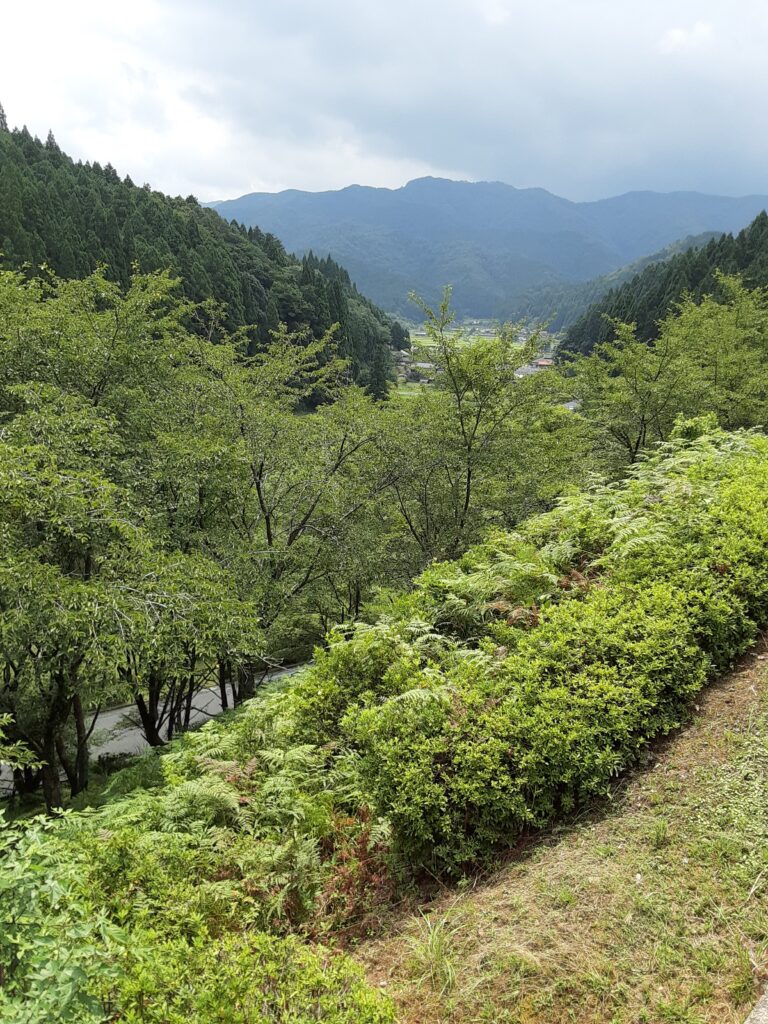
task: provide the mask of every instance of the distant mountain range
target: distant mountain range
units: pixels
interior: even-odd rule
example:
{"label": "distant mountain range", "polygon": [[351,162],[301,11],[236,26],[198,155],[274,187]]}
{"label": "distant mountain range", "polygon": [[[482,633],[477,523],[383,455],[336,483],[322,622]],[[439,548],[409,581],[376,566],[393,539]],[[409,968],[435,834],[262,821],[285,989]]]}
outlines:
{"label": "distant mountain range", "polygon": [[396,190],[353,185],[337,191],[315,193],[290,190],[278,193],[253,193],[237,199],[210,204],[225,218],[276,234],[291,252],[329,254],[343,264],[362,291],[390,312],[414,315],[407,296],[412,289],[434,302],[445,284],[454,285],[454,306],[461,315],[513,318],[530,306],[531,289],[587,281],[610,273],[690,235],[739,231],[768,205],[768,196],[726,197],[687,192],[636,192],[593,202],[573,202],[540,189],[520,189],[498,182],[464,182],[421,177]]}

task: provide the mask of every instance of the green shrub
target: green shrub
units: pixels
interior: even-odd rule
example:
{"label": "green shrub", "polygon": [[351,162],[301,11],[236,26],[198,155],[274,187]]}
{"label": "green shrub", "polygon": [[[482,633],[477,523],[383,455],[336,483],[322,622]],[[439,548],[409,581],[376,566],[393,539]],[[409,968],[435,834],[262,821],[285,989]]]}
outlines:
{"label": "green shrub", "polygon": [[119,988],[120,1021],[131,1024],[247,1024],[395,1024],[392,1002],[365,984],[361,970],[344,957],[335,956],[319,947],[310,949],[295,939],[252,934],[231,934],[221,940],[194,943],[169,942],[153,948],[151,960],[139,960]]}
{"label": "green shrub", "polygon": [[608,783],[634,756],[646,738],[676,726],[688,697],[705,683],[708,660],[695,642],[683,595],[662,583],[640,593],[626,589],[596,589],[582,601],[554,605],[537,628],[524,635],[516,651],[504,661],[493,677],[479,682],[471,668],[446,675],[444,688],[415,691],[387,700],[380,706],[350,713],[345,723],[351,740],[363,751],[361,768],[379,812],[390,817],[401,855],[408,860],[434,859],[452,868],[482,856],[529,825],[541,825],[589,794],[603,791]]}
{"label": "green shrub", "polygon": [[339,723],[347,707],[355,702],[365,704],[406,689],[411,676],[419,671],[422,659],[398,629],[386,625],[375,627],[361,625],[348,640],[341,634],[332,634],[329,649],[315,651],[315,665],[310,672],[305,673],[291,694],[289,700],[296,719],[296,734],[306,741],[322,743],[339,736]]}
{"label": "green shrub", "polygon": [[[454,656],[411,678],[409,689],[391,696],[379,690],[377,701],[351,702],[342,723],[347,740],[360,753],[360,769],[377,812],[390,818],[397,850],[402,859],[453,869],[487,855],[525,827],[541,825],[593,794],[601,793],[649,739],[679,725],[692,696],[712,672],[722,670],[744,651],[768,615],[768,441],[761,436],[719,434],[677,439],[640,467],[628,482],[573,499],[524,527],[525,536],[494,547],[486,545],[456,563],[434,566],[416,583],[436,602],[438,622],[446,620],[446,601],[454,616],[449,629],[474,630],[484,651],[483,635],[506,644],[494,658],[468,666]],[[556,586],[537,594],[524,629],[509,614],[510,600],[532,600],[533,591],[520,586],[520,566],[532,567],[527,579],[541,586],[543,563],[564,573]],[[332,676],[335,657],[348,657],[354,638],[330,651],[323,668],[325,680]],[[537,536],[545,551],[556,545],[559,557],[539,562],[530,552],[529,536]],[[514,566],[506,590],[501,565]],[[570,553],[571,571],[563,561],[563,552]],[[491,614],[469,616],[471,607]]]}
{"label": "green shrub", "polygon": [[100,1024],[106,1015],[97,990],[111,988],[120,974],[120,962],[124,958],[126,937],[96,900],[87,899],[75,884],[84,867],[85,851],[76,856],[63,856],[60,847],[50,840],[58,829],[55,822],[38,819],[27,823],[27,827],[9,826],[0,814],[0,1020],[13,1024]]}

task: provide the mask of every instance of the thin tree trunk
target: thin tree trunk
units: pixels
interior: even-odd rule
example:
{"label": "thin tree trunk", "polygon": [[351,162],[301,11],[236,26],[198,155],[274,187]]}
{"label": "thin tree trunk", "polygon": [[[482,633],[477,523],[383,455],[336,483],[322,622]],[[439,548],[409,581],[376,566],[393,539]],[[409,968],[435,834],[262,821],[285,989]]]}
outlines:
{"label": "thin tree trunk", "polygon": [[14,768],[14,794],[21,796],[34,793],[41,786],[41,773],[39,769],[34,769],[30,767]]}
{"label": "thin tree trunk", "polygon": [[65,775],[72,794],[75,795],[77,783],[76,769],[67,752],[63,738],[60,733],[55,736],[55,746],[58,759]]}
{"label": "thin tree trunk", "polygon": [[41,747],[42,761],[42,781],[47,810],[51,812],[63,806],[59,773],[59,763],[57,755],[57,742],[60,738],[61,730],[66,723],[71,709],[71,700],[68,696],[67,682],[75,670],[71,668],[66,676],[63,671],[58,671],[52,675],[52,681],[55,687],[44,725]]}
{"label": "thin tree trunk", "polygon": [[184,708],[183,731],[189,730],[191,719],[191,715],[193,707],[193,699],[196,691],[195,678],[195,668],[197,659],[194,647],[188,651],[188,663],[189,671],[186,682],[187,686]]}
{"label": "thin tree trunk", "polygon": [[255,670],[253,665],[238,665],[236,674],[237,676],[237,688],[234,695],[234,700],[236,705],[241,704],[243,701],[252,697],[255,691]]}
{"label": "thin tree trunk", "polygon": [[43,791],[47,810],[50,813],[62,808],[62,798],[54,736],[49,730],[43,742],[43,763],[41,771]]}
{"label": "thin tree trunk", "polygon": [[224,659],[219,659],[218,664],[218,680],[221,704],[223,712],[229,709],[229,705],[227,687],[227,679],[228,671],[230,671],[228,663]]}
{"label": "thin tree trunk", "polygon": [[85,726],[85,714],[80,695],[76,693],[73,697],[72,708],[74,717],[77,741],[75,764],[75,773],[76,779],[75,786],[72,791],[73,796],[87,788],[89,780],[89,760],[88,741],[96,720],[95,716],[89,730]]}
{"label": "thin tree trunk", "polygon": [[191,673],[187,681],[187,690],[184,711],[184,716],[183,727],[184,731],[189,729],[193,704],[193,699],[195,692],[195,685],[194,674]]}
{"label": "thin tree trunk", "polygon": [[164,746],[164,741],[160,734],[156,715],[152,711],[152,702],[148,703],[141,694],[137,694],[135,700],[137,709],[139,713],[143,733],[148,744],[153,747]]}

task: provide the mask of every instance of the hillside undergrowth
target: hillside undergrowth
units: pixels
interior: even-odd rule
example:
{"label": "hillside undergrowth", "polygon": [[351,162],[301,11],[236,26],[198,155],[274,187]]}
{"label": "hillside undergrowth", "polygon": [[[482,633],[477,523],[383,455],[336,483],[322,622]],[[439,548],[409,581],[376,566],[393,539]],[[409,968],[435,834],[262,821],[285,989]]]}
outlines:
{"label": "hillside undergrowth", "polygon": [[[768,614],[768,438],[751,432],[725,433],[702,421],[685,424],[623,483],[595,488],[526,523],[517,534],[495,533],[457,562],[431,565],[408,594],[381,596],[370,622],[336,633],[292,689],[248,704],[238,715],[211,724],[116,776],[101,808],[69,816],[43,833],[5,837],[14,854],[1,862],[4,893],[21,892],[38,916],[10,898],[2,903],[0,958],[6,980],[0,1008],[32,1005],[45,977],[46,936],[77,935],[60,956],[87,947],[67,988],[72,1020],[213,1021],[224,998],[216,965],[237,977],[241,1020],[385,1022],[394,1019],[390,1000],[367,987],[338,949],[374,930],[389,906],[423,878],[461,876],[491,862],[520,835],[551,823],[610,789],[653,739],[674,729],[687,717],[695,694],[750,646]],[[39,882],[42,861],[68,866],[54,895]],[[44,1020],[31,1009],[24,1020]]]}
{"label": "hillside undergrowth", "polygon": [[660,1024],[741,1024],[766,980],[768,957],[768,897],[766,887],[766,841],[768,833],[764,795],[768,779],[768,666],[764,639],[753,654],[698,699],[693,722],[683,731],[650,747],[639,769],[613,787],[609,799],[520,844],[499,870],[446,889],[424,907],[392,915],[379,940],[362,945],[357,954],[373,984],[395,997],[400,1024]]}

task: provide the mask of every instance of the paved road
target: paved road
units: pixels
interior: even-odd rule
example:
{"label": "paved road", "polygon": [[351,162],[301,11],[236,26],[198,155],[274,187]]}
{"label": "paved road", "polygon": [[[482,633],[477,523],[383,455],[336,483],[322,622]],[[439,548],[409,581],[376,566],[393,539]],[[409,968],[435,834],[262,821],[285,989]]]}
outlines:
{"label": "paved road", "polygon": [[768,994],[764,994],[754,1008],[744,1023],[745,1024],[768,1024]]}
{"label": "paved road", "polygon": [[[137,754],[149,747],[141,730],[135,704],[105,710],[99,715],[90,744],[90,755],[93,760],[102,755]],[[196,695],[191,720],[192,725],[199,725],[221,713],[222,709],[219,688],[215,687],[201,691]],[[304,666],[300,665],[271,672],[262,686],[271,687],[280,680],[297,672]],[[9,794],[12,788],[12,774],[8,768],[0,765],[0,795]]]}

